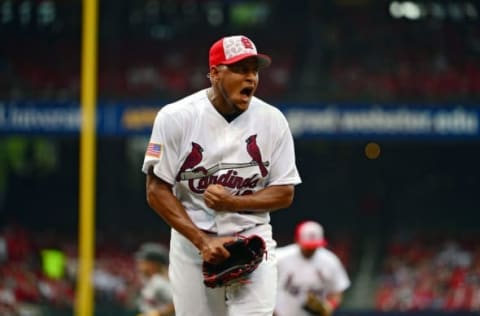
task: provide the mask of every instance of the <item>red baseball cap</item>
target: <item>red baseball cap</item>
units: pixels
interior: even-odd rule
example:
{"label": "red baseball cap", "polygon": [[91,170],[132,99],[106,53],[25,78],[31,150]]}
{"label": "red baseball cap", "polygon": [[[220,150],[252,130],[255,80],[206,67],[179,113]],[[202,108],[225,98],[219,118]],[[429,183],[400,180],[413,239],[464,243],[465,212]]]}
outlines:
{"label": "red baseball cap", "polygon": [[299,224],[296,229],[295,234],[295,239],[296,243],[300,245],[303,248],[309,249],[313,249],[326,246],[328,242],[324,238],[324,232],[323,228],[319,223],[312,221],[306,221]]}
{"label": "red baseball cap", "polygon": [[242,35],[238,35],[234,36],[224,37],[213,44],[210,49],[209,56],[209,67],[220,65],[229,65],[237,62],[249,57],[256,56],[258,61],[259,68],[263,68],[269,66],[271,63],[271,58],[264,54],[258,54],[256,47],[250,39]]}

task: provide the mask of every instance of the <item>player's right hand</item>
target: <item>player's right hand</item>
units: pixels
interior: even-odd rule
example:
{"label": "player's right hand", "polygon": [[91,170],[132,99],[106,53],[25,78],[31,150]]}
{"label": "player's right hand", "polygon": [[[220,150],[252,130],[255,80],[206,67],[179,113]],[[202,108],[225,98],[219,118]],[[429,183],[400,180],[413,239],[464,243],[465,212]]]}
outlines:
{"label": "player's right hand", "polygon": [[224,186],[217,184],[210,184],[207,188],[204,193],[204,199],[205,203],[208,207],[217,211],[226,211],[231,210],[233,196]]}
{"label": "player's right hand", "polygon": [[203,260],[210,263],[217,264],[227,259],[230,255],[229,251],[224,247],[224,243],[225,244],[236,240],[236,237],[230,236],[222,237],[218,237],[208,236],[206,240],[200,250],[200,254]]}

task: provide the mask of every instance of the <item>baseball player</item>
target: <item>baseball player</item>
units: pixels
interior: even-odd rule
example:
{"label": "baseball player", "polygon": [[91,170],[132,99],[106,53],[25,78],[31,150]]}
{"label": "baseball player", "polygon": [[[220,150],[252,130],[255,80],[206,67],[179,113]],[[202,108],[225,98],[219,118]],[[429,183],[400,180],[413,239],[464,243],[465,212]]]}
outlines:
{"label": "baseball player", "polygon": [[168,258],[168,250],[159,244],[153,243],[144,243],[135,255],[137,270],[143,284],[138,301],[138,308],[141,313],[137,316],[174,316],[174,310],[171,286],[167,276]]}
{"label": "baseball player", "polygon": [[[269,57],[258,53],[254,43],[246,36],[227,36],[212,44],[209,53],[209,78],[212,86],[163,107],[158,113],[154,123],[142,170],[147,174],[146,187],[148,204],[172,227],[171,233],[169,274],[172,285],[175,309],[178,316],[207,315],[223,316],[272,315],[274,307],[277,278],[275,250],[276,243],[273,239],[269,212],[288,207],[293,199],[295,185],[301,182],[295,163],[293,138],[285,117],[279,110],[254,96],[259,82],[259,70],[269,65],[271,61]],[[219,263],[229,257],[229,252],[225,249],[224,244],[235,240],[237,235],[250,236],[254,234],[265,239],[268,255],[249,277],[248,283],[238,286],[208,288],[202,283],[202,262]]]}
{"label": "baseball player", "polygon": [[278,267],[278,289],[277,304],[275,310],[275,316],[307,316],[314,315],[329,316],[340,305],[344,291],[350,286],[350,280],[342,264],[336,255],[327,249],[322,227],[319,223],[312,221],[305,221],[297,226],[295,234],[295,243],[277,249]]}

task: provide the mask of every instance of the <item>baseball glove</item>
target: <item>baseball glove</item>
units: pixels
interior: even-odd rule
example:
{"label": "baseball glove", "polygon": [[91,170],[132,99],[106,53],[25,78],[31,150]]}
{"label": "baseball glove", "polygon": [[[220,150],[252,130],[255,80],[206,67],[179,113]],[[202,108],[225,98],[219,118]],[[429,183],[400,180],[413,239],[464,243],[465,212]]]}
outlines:
{"label": "baseball glove", "polygon": [[317,297],[316,295],[312,293],[308,293],[307,299],[303,307],[303,309],[313,315],[324,316],[330,316],[333,312],[332,308],[329,303],[322,299]]}
{"label": "baseball glove", "polygon": [[266,248],[264,240],[259,235],[254,235],[246,237],[239,237],[236,241],[225,244],[224,247],[230,252],[230,257],[218,264],[203,262],[202,270],[203,268],[204,284],[208,287],[213,288],[231,285],[237,283],[245,282],[249,274],[253,272],[259,265],[262,261],[263,257],[266,252]]}

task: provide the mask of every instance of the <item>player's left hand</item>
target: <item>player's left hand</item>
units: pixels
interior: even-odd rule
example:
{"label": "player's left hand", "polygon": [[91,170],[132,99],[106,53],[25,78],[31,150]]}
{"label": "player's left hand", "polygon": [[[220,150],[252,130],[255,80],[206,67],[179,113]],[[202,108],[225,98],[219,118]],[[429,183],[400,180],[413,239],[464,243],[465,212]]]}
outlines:
{"label": "player's left hand", "polygon": [[206,189],[204,193],[204,200],[207,206],[208,207],[217,211],[225,211],[232,210],[233,200],[234,196],[223,186],[218,184],[210,184]]}
{"label": "player's left hand", "polygon": [[331,316],[333,311],[333,309],[327,301],[318,297],[314,294],[310,292],[309,292],[307,296],[307,300],[304,304],[303,308],[307,311],[314,315],[323,316]]}

